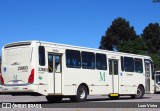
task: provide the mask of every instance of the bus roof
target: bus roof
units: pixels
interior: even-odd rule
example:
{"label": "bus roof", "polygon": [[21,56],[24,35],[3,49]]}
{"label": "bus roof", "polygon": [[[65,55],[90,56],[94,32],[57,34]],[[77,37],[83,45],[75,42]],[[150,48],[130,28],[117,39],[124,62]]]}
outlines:
{"label": "bus roof", "polygon": [[29,41],[22,41],[10,43],[5,45],[3,48],[8,48],[13,46],[26,45],[30,45],[32,43],[38,43],[42,44],[51,45],[63,47],[73,48],[82,49],[94,51],[99,51],[104,53],[108,52],[109,53],[113,53],[119,55],[125,55],[136,56],[141,57],[152,58],[150,56],[142,55],[135,54],[129,53],[120,52],[105,50],[93,48],[90,48],[78,46],[71,45],[61,44],[52,42],[48,42],[35,40],[31,40]]}

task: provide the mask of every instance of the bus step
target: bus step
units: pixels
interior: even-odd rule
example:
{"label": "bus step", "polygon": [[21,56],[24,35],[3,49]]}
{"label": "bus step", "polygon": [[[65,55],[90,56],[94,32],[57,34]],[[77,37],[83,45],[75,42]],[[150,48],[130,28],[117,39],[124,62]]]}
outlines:
{"label": "bus step", "polygon": [[109,96],[119,96],[119,94],[117,93],[110,93]]}

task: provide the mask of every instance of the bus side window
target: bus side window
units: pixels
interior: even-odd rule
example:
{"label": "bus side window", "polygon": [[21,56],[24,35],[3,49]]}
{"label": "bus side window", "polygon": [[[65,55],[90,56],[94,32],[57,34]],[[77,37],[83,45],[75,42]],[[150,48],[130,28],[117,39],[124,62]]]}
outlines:
{"label": "bus side window", "polygon": [[91,52],[88,52],[82,51],[81,55],[82,57],[82,68],[85,69],[95,69],[95,54]]}
{"label": "bus side window", "polygon": [[81,68],[81,62],[80,51],[67,49],[66,52],[66,66],[69,68]]}
{"label": "bus side window", "polygon": [[121,58],[121,70],[124,71],[124,59],[122,55]]}
{"label": "bus side window", "polygon": [[135,72],[139,73],[143,73],[143,66],[142,59],[136,58],[134,58],[135,70]]}
{"label": "bus side window", "polygon": [[102,54],[96,53],[96,68],[99,70],[107,70],[107,60],[106,62],[107,59],[105,54]]}
{"label": "bus side window", "polygon": [[55,58],[55,72],[60,73],[61,71],[61,56],[60,55],[56,55]]}
{"label": "bus side window", "polygon": [[39,65],[44,66],[45,66],[45,50],[44,46],[39,46],[39,47],[38,51],[39,50],[38,54],[39,52]]}
{"label": "bus side window", "polygon": [[131,57],[124,57],[124,70],[127,72],[134,72],[134,59]]}

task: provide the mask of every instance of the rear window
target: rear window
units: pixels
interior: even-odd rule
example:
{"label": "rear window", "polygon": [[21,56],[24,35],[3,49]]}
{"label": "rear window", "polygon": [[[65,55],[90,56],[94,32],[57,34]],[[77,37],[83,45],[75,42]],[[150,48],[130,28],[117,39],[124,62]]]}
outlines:
{"label": "rear window", "polygon": [[4,50],[3,54],[4,52],[3,62],[8,65],[13,65],[17,64],[17,65],[29,63],[31,60],[32,52],[32,48],[31,48],[28,46],[24,46],[20,47],[16,47],[8,48],[4,49]]}

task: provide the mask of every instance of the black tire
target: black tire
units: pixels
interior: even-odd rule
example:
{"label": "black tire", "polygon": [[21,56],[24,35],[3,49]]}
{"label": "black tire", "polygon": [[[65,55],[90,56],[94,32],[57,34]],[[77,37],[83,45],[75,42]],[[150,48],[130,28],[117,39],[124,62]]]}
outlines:
{"label": "black tire", "polygon": [[81,87],[80,85],[77,91],[77,95],[70,97],[71,101],[74,102],[85,102],[86,101],[88,92],[86,87],[82,85]]}
{"label": "black tire", "polygon": [[46,100],[47,98],[48,102],[53,103],[58,103],[62,101],[62,96],[46,96]]}
{"label": "black tire", "polygon": [[132,95],[131,98],[134,99],[142,99],[144,95],[145,91],[143,87],[141,86],[140,85],[137,89],[137,94],[136,95]]}

